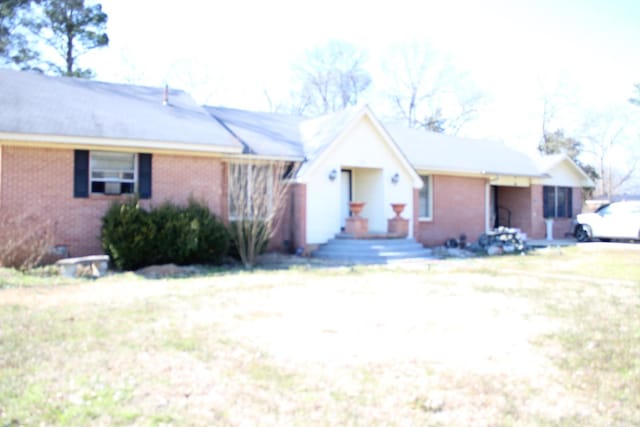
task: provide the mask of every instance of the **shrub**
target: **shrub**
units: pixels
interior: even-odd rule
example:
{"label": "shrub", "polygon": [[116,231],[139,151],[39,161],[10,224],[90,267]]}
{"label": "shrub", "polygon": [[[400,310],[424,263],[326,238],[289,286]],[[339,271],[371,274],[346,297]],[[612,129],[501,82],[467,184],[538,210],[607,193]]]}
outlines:
{"label": "shrub", "polygon": [[229,237],[224,226],[209,210],[207,206],[191,199],[186,207],[167,202],[154,209],[147,211],[142,208],[136,199],[123,203],[116,203],[109,210],[103,219],[102,242],[105,252],[110,255],[116,268],[127,270],[136,269],[147,265],[171,263],[182,265],[194,263],[218,263],[227,252],[229,244]]}
{"label": "shrub", "polygon": [[146,265],[153,259],[154,255],[153,241],[157,233],[156,226],[149,213],[141,207],[137,199],[113,203],[102,219],[101,238],[103,250],[109,255],[114,266],[119,269],[126,270],[136,269]]}
{"label": "shrub", "polygon": [[229,250],[230,242],[229,235],[225,226],[214,216],[210,212],[207,206],[192,199],[189,203],[185,210],[187,217],[190,219],[189,226],[193,233],[194,242],[192,251],[189,258],[189,263],[220,263]]}
{"label": "shrub", "polygon": [[13,268],[24,270],[32,268],[39,264],[42,259],[47,255],[52,248],[54,239],[53,236],[53,228],[51,221],[42,219],[28,213],[12,214],[4,212],[0,214],[0,266]]}

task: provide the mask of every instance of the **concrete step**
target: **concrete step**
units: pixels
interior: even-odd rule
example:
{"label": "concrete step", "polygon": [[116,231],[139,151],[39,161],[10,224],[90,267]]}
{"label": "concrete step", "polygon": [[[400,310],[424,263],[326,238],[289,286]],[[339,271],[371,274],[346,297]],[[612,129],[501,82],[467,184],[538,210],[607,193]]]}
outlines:
{"label": "concrete step", "polygon": [[425,248],[413,239],[384,239],[380,238],[372,239],[348,239],[341,237],[335,239],[331,239],[328,243],[321,246],[311,254],[313,257],[357,263],[385,263],[391,261],[432,258],[431,251]]}
{"label": "concrete step", "polygon": [[397,247],[411,245],[416,245],[422,247],[422,245],[417,242],[412,238],[396,238],[386,239],[380,238],[364,239],[360,239],[340,237],[332,238],[324,245],[335,245],[354,246],[362,247],[363,246]]}

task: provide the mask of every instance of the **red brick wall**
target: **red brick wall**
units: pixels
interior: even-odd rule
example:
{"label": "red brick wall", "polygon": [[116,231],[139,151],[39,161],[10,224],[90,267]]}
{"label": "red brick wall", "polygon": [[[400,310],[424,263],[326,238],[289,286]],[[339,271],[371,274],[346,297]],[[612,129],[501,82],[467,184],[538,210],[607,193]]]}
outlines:
{"label": "red brick wall", "polygon": [[[448,238],[457,238],[462,234],[466,234],[468,242],[474,242],[485,230],[485,180],[481,178],[474,178],[434,175],[433,180],[433,216],[431,221],[418,220],[415,235],[415,239],[427,246],[442,245]],[[414,211],[414,217],[417,217],[417,207]],[[418,206],[416,197],[414,206]]]}
{"label": "red brick wall", "polygon": [[572,189],[572,210],[573,208],[572,218],[560,218],[554,219],[553,228],[553,238],[558,239],[568,237],[573,235],[574,222],[576,215],[582,212],[583,202],[583,193],[581,188],[576,187]]}
{"label": "red brick wall", "polygon": [[223,219],[227,217],[226,202],[226,169],[220,160],[208,157],[181,156],[154,154],[152,164],[152,203],[156,203],[168,200],[181,204],[186,203],[190,197],[206,202],[213,213]]}
{"label": "red brick wall", "polygon": [[306,184],[292,183],[287,189],[287,193],[274,234],[269,244],[268,249],[274,251],[294,252],[299,248],[306,249]]}
{"label": "red brick wall", "polygon": [[531,185],[531,206],[530,210],[531,220],[531,226],[529,230],[524,230],[527,234],[529,238],[536,239],[546,238],[546,227],[544,219],[543,202],[543,185]]}
{"label": "red brick wall", "polygon": [[[15,215],[21,212],[33,213],[54,223],[55,244],[67,245],[72,256],[101,253],[99,238],[101,218],[106,210],[117,197],[92,194],[89,198],[73,198],[73,150],[2,146],[0,202],[0,209]],[[221,160],[213,158],[154,154],[152,166],[152,198],[148,203],[159,204],[166,200],[183,203],[191,196],[207,202],[213,213],[224,216],[226,211],[224,170]]]}
{"label": "red brick wall", "polygon": [[420,189],[414,189],[413,192],[413,225],[412,236],[415,240],[420,241],[419,237],[420,233],[419,234],[420,229],[419,224],[420,224],[419,219],[419,197]]}
{"label": "red brick wall", "polygon": [[307,226],[306,222],[307,214],[306,210],[307,204],[307,189],[306,184],[297,183],[292,185],[291,190],[291,232],[294,251],[301,247],[306,253],[306,238]]}

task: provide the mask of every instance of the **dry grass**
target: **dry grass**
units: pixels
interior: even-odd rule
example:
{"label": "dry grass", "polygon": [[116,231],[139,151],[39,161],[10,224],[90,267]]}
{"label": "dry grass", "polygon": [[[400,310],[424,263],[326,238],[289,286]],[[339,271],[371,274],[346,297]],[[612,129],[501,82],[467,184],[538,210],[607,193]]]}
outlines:
{"label": "dry grass", "polygon": [[175,425],[268,426],[297,425],[556,426],[640,425],[640,253],[635,246],[591,246],[547,251],[525,256],[363,268],[306,268],[301,265],[289,270],[214,273],[189,279],[147,280],[131,274],[117,275],[91,282],[79,281],[51,286],[41,284],[0,290],[0,425]]}
{"label": "dry grass", "polygon": [[9,267],[21,269],[29,269],[35,266],[49,253],[53,245],[53,226],[52,221],[44,220],[29,212],[14,213],[0,210],[0,267]]}

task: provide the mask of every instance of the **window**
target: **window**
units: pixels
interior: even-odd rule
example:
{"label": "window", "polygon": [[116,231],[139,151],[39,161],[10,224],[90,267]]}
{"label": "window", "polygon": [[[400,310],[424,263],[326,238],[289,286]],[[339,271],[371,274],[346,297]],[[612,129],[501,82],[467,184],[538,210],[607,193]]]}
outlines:
{"label": "window", "polygon": [[90,154],[90,171],[91,193],[114,194],[133,194],[136,190],[136,155],[131,153],[108,152],[102,151],[92,151]]}
{"label": "window", "polygon": [[140,154],[116,152],[100,151],[74,150],[74,198],[87,198],[91,194],[100,194],[113,195],[138,193],[141,199],[151,198],[152,170],[152,155],[147,153],[138,153]]}
{"label": "window", "polygon": [[432,219],[432,177],[429,175],[420,175],[424,186],[420,189],[419,196],[419,217],[422,219]]}
{"label": "window", "polygon": [[545,186],[543,189],[543,214],[545,218],[569,218],[573,217],[572,204],[572,188],[568,187],[561,187]]}
{"label": "window", "polygon": [[252,219],[256,218],[261,219],[267,218],[271,213],[273,205],[273,168],[269,165],[243,164],[229,164],[229,217],[232,219]]}

